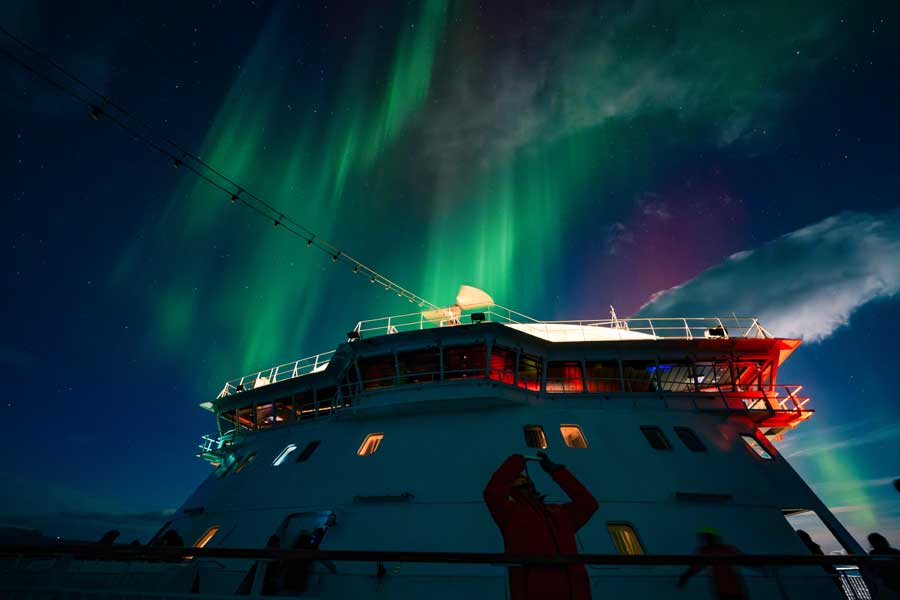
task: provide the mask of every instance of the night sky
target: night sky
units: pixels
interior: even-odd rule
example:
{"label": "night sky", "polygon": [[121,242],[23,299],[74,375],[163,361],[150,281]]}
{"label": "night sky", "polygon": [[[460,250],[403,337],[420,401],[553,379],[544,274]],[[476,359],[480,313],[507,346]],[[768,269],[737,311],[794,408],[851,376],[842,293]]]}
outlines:
{"label": "night sky", "polygon": [[[501,304],[543,319],[606,318],[611,303],[620,315],[759,315],[772,333],[807,340],[779,373],[782,382],[803,384],[817,413],[779,444],[785,455],[859,540],[876,529],[900,546],[900,498],[889,483],[900,475],[900,407],[893,378],[900,355],[900,143],[900,10],[889,2],[499,2],[470,3],[248,2],[13,2],[0,6],[0,24],[320,235],[437,304],[450,304],[461,282],[484,288]],[[4,308],[0,347],[3,411],[0,524],[35,527],[50,535],[93,538],[112,526],[144,541],[210,471],[194,454],[201,435],[215,429],[214,418],[196,404],[214,398],[226,379],[333,348],[360,319],[415,311],[410,303],[382,290],[208,186],[40,80],[0,57]],[[2,49],[28,56],[3,37]]]}

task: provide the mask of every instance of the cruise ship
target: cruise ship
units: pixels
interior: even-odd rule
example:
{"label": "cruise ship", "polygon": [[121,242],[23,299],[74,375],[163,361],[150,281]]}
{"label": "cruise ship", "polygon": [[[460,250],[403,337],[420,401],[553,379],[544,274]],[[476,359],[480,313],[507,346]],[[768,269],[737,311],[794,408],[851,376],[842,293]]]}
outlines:
{"label": "cruise ship", "polygon": [[[503,540],[484,502],[483,489],[499,465],[513,453],[530,458],[542,451],[568,468],[599,502],[599,509],[576,535],[583,556],[635,557],[635,564],[598,560],[586,565],[593,598],[711,598],[708,570],[680,588],[675,584],[686,566],[639,563],[641,557],[693,554],[699,529],[715,528],[724,540],[748,555],[809,555],[788,519],[801,513],[818,518],[850,556],[866,553],[772,444],[814,414],[800,386],[779,382],[779,368],[801,342],[772,336],[755,317],[617,319],[543,322],[500,306],[481,290],[464,287],[452,307],[358,322],[336,349],[230,380],[199,406],[210,412],[217,431],[203,438],[197,457],[210,463],[209,475],[148,544],[152,549],[173,539],[198,554],[173,559],[74,555],[6,558],[0,592],[5,597],[31,597],[54,592],[77,598],[184,598],[276,594],[307,598],[508,599],[507,564],[478,558],[503,552]],[[750,598],[869,598],[869,591],[857,570],[826,571],[821,565],[784,565],[742,570]],[[568,501],[560,488],[532,461],[529,474],[550,503]],[[282,548],[333,554],[338,560],[275,560],[264,553]],[[243,549],[245,553],[209,555],[210,549]],[[416,553],[447,560],[414,559]]]}

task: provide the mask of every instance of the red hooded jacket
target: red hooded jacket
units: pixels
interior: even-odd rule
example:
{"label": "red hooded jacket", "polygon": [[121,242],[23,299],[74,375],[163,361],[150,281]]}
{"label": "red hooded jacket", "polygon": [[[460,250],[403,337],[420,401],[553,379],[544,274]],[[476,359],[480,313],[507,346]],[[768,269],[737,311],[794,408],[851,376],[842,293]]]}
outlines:
{"label": "red hooded jacket", "polygon": [[[504,538],[505,553],[513,555],[573,555],[578,553],[575,534],[591,517],[598,507],[598,503],[588,490],[564,467],[550,475],[573,501],[565,504],[541,504],[514,490],[512,484],[524,469],[526,460],[520,455],[511,455],[496,471],[484,490],[484,499]],[[588,576],[583,564],[559,567],[513,567],[509,569],[510,596],[512,600],[566,599],[577,600],[588,600],[591,596]]]}

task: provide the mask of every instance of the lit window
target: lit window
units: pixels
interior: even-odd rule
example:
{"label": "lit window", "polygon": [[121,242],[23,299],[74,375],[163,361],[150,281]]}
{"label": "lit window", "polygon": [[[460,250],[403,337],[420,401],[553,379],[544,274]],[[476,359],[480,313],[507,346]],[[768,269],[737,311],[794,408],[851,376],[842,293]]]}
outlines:
{"label": "lit window", "polygon": [[651,447],[657,450],[671,450],[672,446],[659,427],[651,426],[641,426],[641,430]]}
{"label": "lit window", "polygon": [[356,453],[361,456],[366,456],[374,454],[377,451],[384,436],[384,433],[370,433],[365,438]]}
{"label": "lit window", "polygon": [[208,543],[216,534],[220,530],[220,526],[216,525],[206,530],[196,541],[192,546],[196,548],[201,548],[205,547]]}
{"label": "lit window", "polygon": [[318,440],[314,440],[308,444],[298,456],[295,462],[304,462],[310,458],[310,457],[320,444],[321,442]]}
{"label": "lit window", "polygon": [[497,381],[508,384],[513,384],[515,381],[515,368],[516,354],[515,350],[496,345],[491,348],[490,365],[490,378]]}
{"label": "lit window", "polygon": [[613,392],[620,392],[622,388],[620,379],[619,366],[618,361],[614,360],[607,360],[603,361],[589,361],[586,363],[587,383],[587,390],[592,393]]}
{"label": "lit window", "polygon": [[453,346],[444,348],[444,380],[454,380],[470,378],[485,378],[486,348],[484,344],[468,346]]}
{"label": "lit window", "polygon": [[680,392],[689,392],[696,391],[696,383],[693,364],[690,360],[678,360],[660,359],[660,363],[657,369],[660,384],[660,388],[665,391]]}
{"label": "lit window", "polygon": [[401,353],[397,355],[399,374],[399,383],[403,384],[428,383],[439,381],[440,377],[440,357],[439,348],[433,348]]}
{"label": "lit window", "polygon": [[536,356],[525,354],[521,354],[519,358],[518,371],[518,386],[533,391],[539,391],[541,386],[542,364],[542,358]]}
{"label": "lit window", "polygon": [[548,361],[547,372],[546,392],[551,393],[580,393],[584,390],[581,363],[576,361]]}
{"label": "lit window", "polygon": [[634,529],[631,525],[620,523],[610,523],[606,526],[618,553],[621,555],[644,555],[646,553]]}
{"label": "lit window", "polygon": [[741,434],[741,437],[747,448],[753,451],[755,455],[764,460],[771,460],[773,457],[771,453],[751,434]]}
{"label": "lit window", "polygon": [[396,368],[395,360],[393,354],[389,354],[373,357],[363,358],[359,359],[358,363],[364,387],[367,390],[393,386],[395,382]]}
{"label": "lit window", "polygon": [[570,424],[572,425],[561,425],[560,430],[565,442],[568,447],[577,448],[587,448],[588,446],[584,435],[579,425]]}
{"label": "lit window", "polygon": [[698,436],[692,429],[685,427],[674,427],[675,432],[688,449],[695,452],[705,452],[706,448],[705,446]]}
{"label": "lit window", "polygon": [[527,447],[546,449],[548,446],[545,434],[541,426],[534,425],[524,426],[524,434]]}
{"label": "lit window", "polygon": [[274,466],[279,466],[284,463],[287,458],[291,453],[297,449],[297,446],[294,444],[289,444],[283,449],[273,461],[272,464]]}
{"label": "lit window", "polygon": [[234,474],[238,474],[245,468],[254,460],[256,456],[256,452],[253,452],[237,465],[234,470]]}

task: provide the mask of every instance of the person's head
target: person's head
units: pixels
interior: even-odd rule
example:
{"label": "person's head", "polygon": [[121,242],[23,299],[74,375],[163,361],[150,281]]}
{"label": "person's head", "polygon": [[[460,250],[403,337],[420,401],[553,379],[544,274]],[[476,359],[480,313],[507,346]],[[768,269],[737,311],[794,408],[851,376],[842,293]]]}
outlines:
{"label": "person's head", "polygon": [[882,550],[887,549],[890,547],[888,542],[886,538],[882,535],[876,532],[874,532],[869,534],[867,539],[874,550]]}
{"label": "person's head", "polygon": [[801,540],[807,545],[814,543],[810,535],[806,531],[802,530],[797,530],[796,533]]}
{"label": "person's head", "polygon": [[543,501],[544,496],[539,493],[530,477],[525,473],[521,473],[513,482],[512,487],[515,492],[531,500],[539,502]]}
{"label": "person's head", "polygon": [[718,531],[712,527],[707,526],[700,529],[697,533],[699,541],[703,545],[709,545],[716,544],[721,542],[721,537]]}

